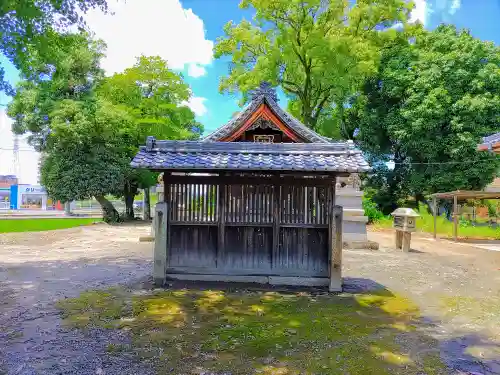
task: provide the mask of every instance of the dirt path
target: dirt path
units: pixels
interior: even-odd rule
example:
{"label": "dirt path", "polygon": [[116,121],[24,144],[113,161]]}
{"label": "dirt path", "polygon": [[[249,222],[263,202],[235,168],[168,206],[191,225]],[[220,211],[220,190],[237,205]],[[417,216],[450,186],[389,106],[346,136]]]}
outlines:
{"label": "dirt path", "polygon": [[[152,374],[151,367],[145,360],[138,364],[131,355],[107,353],[108,343],[127,343],[127,338],[118,332],[94,331],[86,335],[63,326],[53,302],[62,298],[75,296],[87,289],[103,288],[147,279],[151,271],[151,243],[138,243],[138,237],[148,233],[148,226],[124,226],[112,227],[102,224],[89,227],[49,232],[31,233],[0,234],[0,373],[15,374]],[[442,354],[452,369],[452,374],[500,374],[500,257],[500,253],[415,235],[412,242],[415,251],[406,254],[393,250],[393,231],[371,232],[369,237],[382,245],[380,251],[348,250],[344,252],[344,275],[347,286],[382,286],[412,298],[422,309],[422,328],[440,343]]]}
{"label": "dirt path", "polygon": [[452,368],[482,374],[500,374],[500,253],[481,249],[463,244],[456,244],[446,240],[434,240],[429,236],[421,234],[412,235],[412,252],[405,254],[394,249],[394,235],[392,230],[369,233],[369,238],[380,244],[380,251],[345,251],[344,276],[355,278],[362,277],[382,285],[394,292],[398,292],[411,298],[419,305],[425,321],[430,324],[431,335],[440,341],[443,356]]}
{"label": "dirt path", "polygon": [[145,374],[152,373],[146,363],[138,364],[133,358],[111,356],[106,353],[108,342],[124,342],[128,338],[106,332],[92,332],[89,338],[76,331],[68,329],[61,325],[60,317],[53,303],[62,298],[76,296],[82,291],[124,283],[134,282],[150,274],[151,243],[138,243],[138,237],[148,232],[148,226],[113,227],[102,224],[94,226],[48,232],[5,234],[0,234],[0,373],[15,374]]}

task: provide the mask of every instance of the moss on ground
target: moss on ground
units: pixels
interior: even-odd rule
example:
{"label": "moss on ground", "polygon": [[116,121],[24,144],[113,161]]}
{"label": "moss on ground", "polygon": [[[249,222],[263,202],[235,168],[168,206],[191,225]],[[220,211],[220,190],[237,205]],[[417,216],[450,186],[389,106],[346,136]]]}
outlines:
{"label": "moss on ground", "polygon": [[[388,293],[371,294],[313,295],[305,293],[288,294],[273,292],[237,292],[186,290],[163,291],[145,295],[135,295],[116,289],[85,292],[78,298],[62,300],[58,303],[67,324],[84,329],[99,327],[128,330],[131,334],[133,350],[142,358],[154,358],[158,374],[196,374],[206,372],[241,374],[285,375],[300,374],[423,374],[435,375],[447,373],[436,351],[436,342],[418,333],[415,327],[419,314],[417,307],[408,299]],[[116,354],[127,348],[110,343],[107,351]],[[425,342],[425,354],[415,352],[417,342]]]}

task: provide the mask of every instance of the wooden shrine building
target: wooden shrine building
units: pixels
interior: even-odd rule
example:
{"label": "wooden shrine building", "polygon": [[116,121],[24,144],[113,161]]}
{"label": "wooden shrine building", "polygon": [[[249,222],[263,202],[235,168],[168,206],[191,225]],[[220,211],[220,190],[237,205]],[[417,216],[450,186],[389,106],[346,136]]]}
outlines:
{"label": "wooden shrine building", "polygon": [[342,207],[335,206],[335,187],[336,177],[370,170],[359,149],[355,149],[352,142],[333,142],[317,134],[279,107],[275,91],[267,84],[262,84],[253,94],[249,105],[225,125],[199,141],[163,141],[148,137],[146,146],[142,147],[131,163],[133,167],[163,172],[165,201],[156,205],[154,277],[157,284],[163,284],[166,279],[234,281],[295,285],[329,285],[331,291],[341,291]]}

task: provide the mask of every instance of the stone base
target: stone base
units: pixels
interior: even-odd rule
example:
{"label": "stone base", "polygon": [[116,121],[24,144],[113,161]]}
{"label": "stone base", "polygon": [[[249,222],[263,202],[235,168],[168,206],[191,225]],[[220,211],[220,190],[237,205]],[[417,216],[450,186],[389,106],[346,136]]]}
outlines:
{"label": "stone base", "polygon": [[139,237],[139,242],[154,242],[155,238],[155,237],[151,235],[149,236],[143,236]]}
{"label": "stone base", "polygon": [[376,242],[368,240],[364,241],[344,241],[343,244],[343,248],[346,249],[362,249],[367,250],[365,249],[372,250],[378,250],[380,245]]}
{"label": "stone base", "polygon": [[[168,273],[166,275],[167,279],[177,280],[192,281],[223,282],[253,283],[275,285],[298,286],[304,286],[308,287],[319,286],[326,286],[330,285],[330,281],[328,278],[316,277],[303,277],[281,276],[256,276],[212,274],[205,275],[203,274],[176,274]],[[335,291],[341,291],[341,280],[335,280]]]}
{"label": "stone base", "polygon": [[367,232],[366,227],[368,220],[367,216],[351,215],[349,209],[344,209],[343,228],[343,241],[367,241]]}

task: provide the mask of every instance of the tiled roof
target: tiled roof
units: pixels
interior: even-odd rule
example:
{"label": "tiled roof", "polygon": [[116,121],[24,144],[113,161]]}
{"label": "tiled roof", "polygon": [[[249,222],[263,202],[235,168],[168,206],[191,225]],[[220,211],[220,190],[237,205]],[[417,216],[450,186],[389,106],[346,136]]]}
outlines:
{"label": "tiled roof", "polygon": [[147,146],[142,147],[131,163],[131,167],[158,170],[188,170],[192,171],[209,170],[240,170],[255,171],[259,170],[280,171],[307,171],[348,172],[352,173],[369,171],[370,169],[361,152],[355,148],[353,142],[335,143],[303,143],[299,144],[287,143],[270,144],[247,142],[207,142],[185,141],[157,141],[152,137],[148,137]]}
{"label": "tiled roof", "polygon": [[489,136],[483,137],[483,142],[481,145],[483,146],[487,146],[488,148],[494,144],[500,142],[500,133],[496,133]]}
{"label": "tiled roof", "polygon": [[205,142],[218,141],[231,134],[236,130],[241,127],[244,123],[261,104],[267,103],[277,117],[297,134],[309,142],[322,143],[326,143],[330,142],[327,138],[323,137],[307,127],[290,114],[282,109],[277,103],[277,99],[275,91],[264,83],[252,93],[252,99],[248,105],[237,115],[227,123],[201,140]]}

